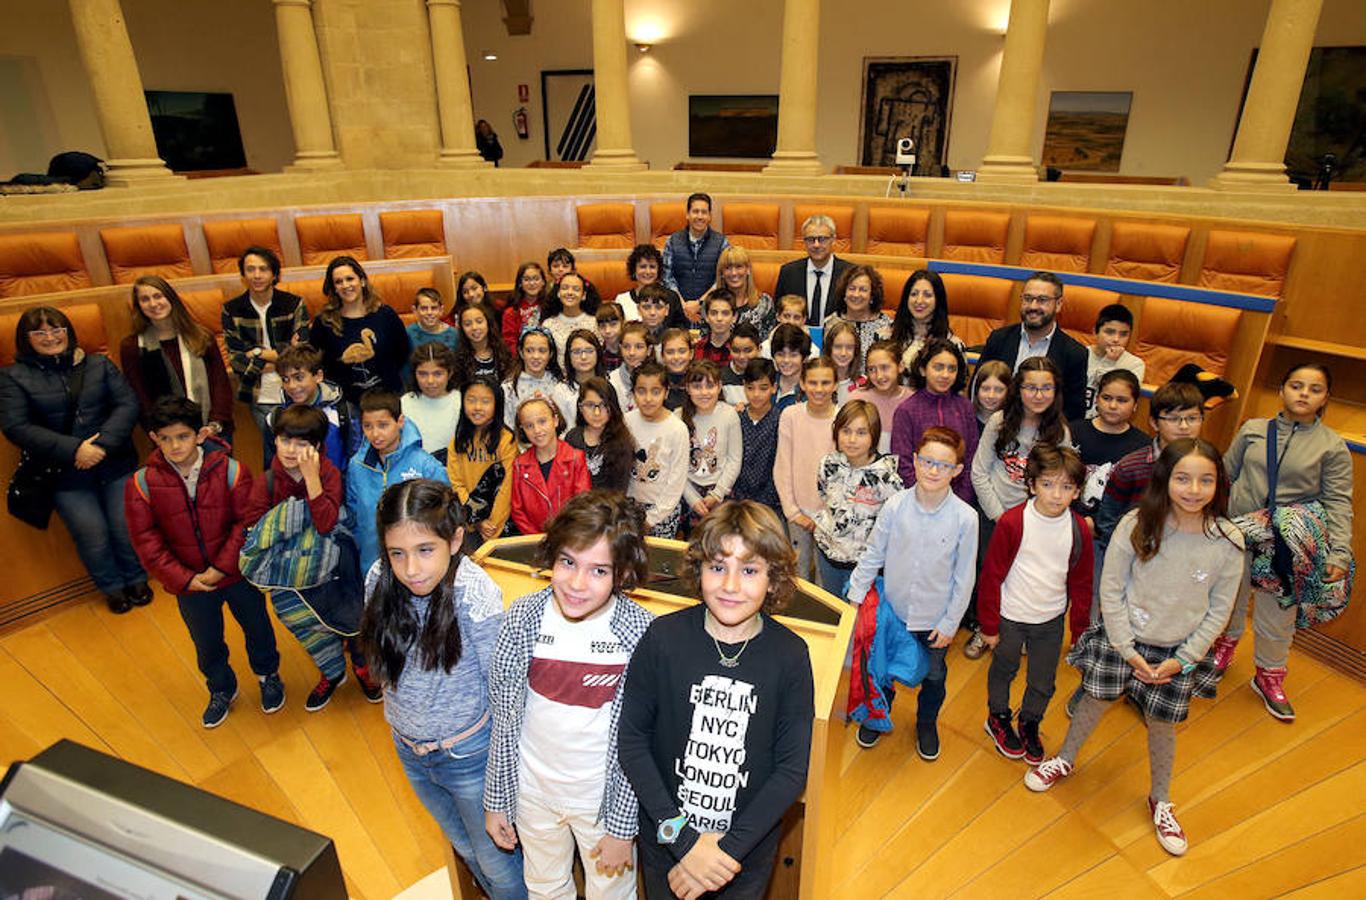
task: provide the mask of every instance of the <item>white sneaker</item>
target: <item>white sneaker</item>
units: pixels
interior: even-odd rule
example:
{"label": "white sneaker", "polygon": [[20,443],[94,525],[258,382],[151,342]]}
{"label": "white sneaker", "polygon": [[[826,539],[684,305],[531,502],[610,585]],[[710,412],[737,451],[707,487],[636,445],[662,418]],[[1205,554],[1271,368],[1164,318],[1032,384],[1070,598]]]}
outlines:
{"label": "white sneaker", "polygon": [[1153,818],[1157,840],[1168,853],[1175,856],[1182,856],[1187,852],[1188,841],[1174,814],[1174,805],[1170,802],[1156,802],[1149,798],[1148,802]]}
{"label": "white sneaker", "polygon": [[1026,775],[1024,779],[1026,787],[1035,792],[1047,791],[1058,781],[1072,773],[1073,765],[1061,757],[1053,757],[1044,761],[1037,767],[1030,770]]}

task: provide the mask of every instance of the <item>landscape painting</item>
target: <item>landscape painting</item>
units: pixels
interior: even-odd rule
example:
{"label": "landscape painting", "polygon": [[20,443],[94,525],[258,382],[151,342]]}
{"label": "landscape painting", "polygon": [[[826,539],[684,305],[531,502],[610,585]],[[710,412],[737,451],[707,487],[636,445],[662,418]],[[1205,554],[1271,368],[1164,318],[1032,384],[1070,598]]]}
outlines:
{"label": "landscape painting", "polygon": [[936,176],[941,174],[947,159],[947,147],[954,89],[957,56],[931,57],[864,58],[864,69],[859,156],[861,166],[895,166],[896,144],[899,138],[908,137],[914,139],[917,159],[913,174]]}
{"label": "landscape painting", "polygon": [[778,95],[690,95],[689,100],[689,157],[727,157],[769,159],[776,150],[778,114]]}
{"label": "landscape painting", "polygon": [[1075,171],[1119,172],[1132,97],[1132,92],[1086,92],[1054,91],[1051,97],[1042,160],[1043,166]]}

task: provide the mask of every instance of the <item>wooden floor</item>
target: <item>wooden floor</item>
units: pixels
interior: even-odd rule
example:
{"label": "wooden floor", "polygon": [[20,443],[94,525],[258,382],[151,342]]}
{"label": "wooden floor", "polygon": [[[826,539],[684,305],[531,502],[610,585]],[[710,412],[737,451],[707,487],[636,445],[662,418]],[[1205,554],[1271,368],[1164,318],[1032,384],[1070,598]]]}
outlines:
{"label": "wooden floor", "polygon": [[[949,698],[941,717],[942,756],[929,764],[914,755],[912,729],[900,727],[872,751],[860,750],[845,732],[844,791],[836,807],[842,834],[836,850],[837,898],[916,897],[1333,897],[1366,896],[1366,687],[1295,653],[1288,686],[1300,720],[1290,727],[1271,720],[1247,687],[1252,654],[1241,651],[1218,702],[1197,701],[1179,734],[1173,796],[1192,845],[1185,859],[1171,859],[1156,845],[1146,813],[1146,743],[1141,721],[1127,707],[1112,710],[1084,749],[1075,775],[1046,795],[1031,794],[1022,784],[1025,766],[996,756],[983,732],[987,660],[967,661],[955,647],[950,658]],[[443,864],[441,836],[412,793],[398,765],[380,707],[366,703],[353,681],[342,687],[326,710],[309,715],[301,707],[316,670],[284,629],[277,629],[289,704],[274,716],[263,716],[235,625],[228,637],[243,691],[225,725],[209,732],[198,724],[205,698],[188,637],[171,600],[160,594],[151,606],[116,618],[97,603],[73,607],[0,639],[0,761],[26,758],[60,737],[73,739],[334,837],[353,897],[388,898]],[[1044,724],[1045,745],[1055,750],[1067,728],[1061,701],[1076,683],[1076,673],[1061,667],[1057,700]],[[915,701],[904,691],[896,711],[904,724]]]}

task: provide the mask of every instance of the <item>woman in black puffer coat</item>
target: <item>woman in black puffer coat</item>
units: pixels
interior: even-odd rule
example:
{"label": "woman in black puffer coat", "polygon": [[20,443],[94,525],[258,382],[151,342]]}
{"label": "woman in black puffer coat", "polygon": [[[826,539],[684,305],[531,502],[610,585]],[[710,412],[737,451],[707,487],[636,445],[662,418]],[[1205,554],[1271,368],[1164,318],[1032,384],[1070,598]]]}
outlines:
{"label": "woman in black puffer coat", "polygon": [[[118,369],[103,355],[83,352],[68,316],[51,307],[28,309],[19,319],[15,334],[16,362],[0,370],[0,431],[30,457],[64,466],[55,497],[55,508],[73,538],[79,556],[112,611],[123,614],[133,605],[143,605],[152,599],[146,576],[130,543],[124,512],[124,483],[138,461],[130,438],[139,413],[137,397]],[[80,383],[71,426],[66,428],[69,392],[75,383]]]}

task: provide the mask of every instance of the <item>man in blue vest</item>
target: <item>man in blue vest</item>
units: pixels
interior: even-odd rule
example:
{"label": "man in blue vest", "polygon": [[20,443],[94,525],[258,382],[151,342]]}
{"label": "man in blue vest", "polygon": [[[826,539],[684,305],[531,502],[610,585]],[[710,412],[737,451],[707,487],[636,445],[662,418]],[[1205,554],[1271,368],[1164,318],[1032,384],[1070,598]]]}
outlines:
{"label": "man in blue vest", "polygon": [[700,321],[700,297],[716,283],[718,256],[729,245],[725,236],[710,227],[712,219],[712,202],[709,194],[697,192],[688,197],[686,207],[688,226],[670,236],[663,249],[663,264],[662,281],[665,286],[677,291],[683,300],[685,312],[691,321]]}

